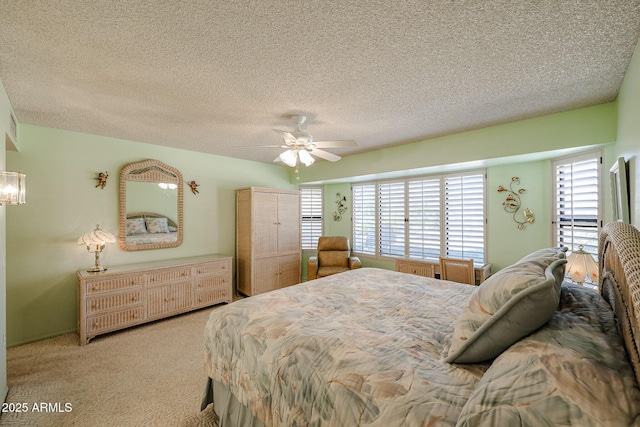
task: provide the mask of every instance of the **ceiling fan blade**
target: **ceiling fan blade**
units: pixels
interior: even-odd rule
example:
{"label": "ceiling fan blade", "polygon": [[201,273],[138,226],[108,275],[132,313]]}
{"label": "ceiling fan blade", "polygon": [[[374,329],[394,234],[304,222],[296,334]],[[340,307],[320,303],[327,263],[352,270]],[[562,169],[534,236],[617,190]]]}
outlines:
{"label": "ceiling fan blade", "polygon": [[358,143],[353,140],[329,140],[325,141],[314,141],[313,143],[316,147],[321,148],[328,148],[351,147],[357,147]]}
{"label": "ceiling fan blade", "polygon": [[274,131],[282,136],[286,144],[296,144],[297,140],[295,136],[290,133],[291,132],[275,129],[273,129]]}
{"label": "ceiling fan blade", "polygon": [[319,157],[332,162],[335,162],[341,159],[341,157],[323,150],[315,149],[311,150],[310,149],[310,153],[315,156]]}

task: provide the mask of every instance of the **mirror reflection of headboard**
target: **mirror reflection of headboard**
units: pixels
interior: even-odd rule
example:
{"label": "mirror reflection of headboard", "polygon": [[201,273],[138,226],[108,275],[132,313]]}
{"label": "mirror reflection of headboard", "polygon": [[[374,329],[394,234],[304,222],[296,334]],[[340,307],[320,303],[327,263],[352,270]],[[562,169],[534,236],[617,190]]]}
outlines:
{"label": "mirror reflection of headboard", "polygon": [[157,160],[150,159],[125,165],[121,170],[120,179],[119,243],[122,249],[129,251],[177,247],[182,243],[183,235],[183,181],[182,174],[176,169]]}

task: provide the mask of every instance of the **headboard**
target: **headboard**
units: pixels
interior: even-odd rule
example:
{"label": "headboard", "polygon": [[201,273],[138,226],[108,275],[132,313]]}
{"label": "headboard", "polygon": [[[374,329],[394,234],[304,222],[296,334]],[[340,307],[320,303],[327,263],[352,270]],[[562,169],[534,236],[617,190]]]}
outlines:
{"label": "headboard", "polygon": [[618,326],[625,342],[626,350],[638,381],[640,384],[640,231],[631,225],[620,222],[614,222],[606,225],[601,233],[599,245],[599,271],[600,275],[599,286],[600,293],[611,305],[618,321]]}
{"label": "headboard", "polygon": [[168,226],[178,228],[177,223],[170,218],[169,218],[164,215],[152,212],[136,212],[132,213],[127,213],[126,216],[127,219],[144,218],[167,218],[167,222]]}

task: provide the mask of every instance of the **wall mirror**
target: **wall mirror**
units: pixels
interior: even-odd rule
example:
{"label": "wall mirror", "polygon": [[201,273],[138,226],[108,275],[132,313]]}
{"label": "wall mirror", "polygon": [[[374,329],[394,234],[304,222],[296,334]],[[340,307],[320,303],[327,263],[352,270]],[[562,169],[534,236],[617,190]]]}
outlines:
{"label": "wall mirror", "polygon": [[182,243],[183,233],[183,178],[180,171],[157,160],[151,159],[127,164],[120,171],[119,229],[119,244],[122,249],[130,251],[177,247]]}

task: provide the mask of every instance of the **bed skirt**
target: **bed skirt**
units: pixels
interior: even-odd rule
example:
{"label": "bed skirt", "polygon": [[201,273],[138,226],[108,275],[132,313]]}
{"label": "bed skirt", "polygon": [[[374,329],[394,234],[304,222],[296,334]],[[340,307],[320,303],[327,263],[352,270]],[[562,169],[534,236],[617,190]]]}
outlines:
{"label": "bed skirt", "polygon": [[218,427],[232,426],[245,427],[265,427],[263,423],[252,414],[248,408],[241,404],[229,390],[221,383],[208,377],[201,405],[201,410],[204,410],[208,405],[212,404],[215,412],[219,419],[219,423]]}

